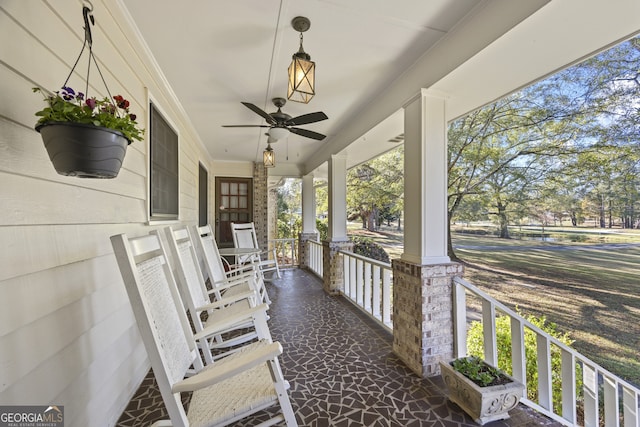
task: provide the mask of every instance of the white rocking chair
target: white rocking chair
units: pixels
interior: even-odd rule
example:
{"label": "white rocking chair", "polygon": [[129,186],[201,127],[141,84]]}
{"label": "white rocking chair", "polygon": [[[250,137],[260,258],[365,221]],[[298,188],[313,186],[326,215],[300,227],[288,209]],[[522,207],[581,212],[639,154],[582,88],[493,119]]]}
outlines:
{"label": "white rocking chair", "polygon": [[[150,235],[134,239],[122,234],[110,238],[138,326],[171,421],[160,421],[153,426],[195,427],[226,426],[266,408],[279,404],[281,411],[265,424],[270,425],[283,421],[290,427],[298,427],[287,393],[288,385],[282,375],[277,358],[282,352],[282,345],[264,340],[245,346],[240,351],[203,368],[179,294],[164,252],[157,235]],[[183,407],[180,396],[181,392],[192,392],[188,413]],[[184,379],[192,363],[198,371],[194,376]]]}
{"label": "white rocking chair", "polygon": [[224,283],[230,279],[234,280],[247,274],[251,275],[255,278],[258,291],[262,302],[270,304],[270,302],[264,282],[264,278],[257,264],[253,264],[229,266],[229,270],[225,272],[225,266],[223,263],[223,259],[220,255],[214,235],[210,225],[199,227],[194,227],[191,233],[192,237],[196,240],[196,247],[204,261],[205,271],[212,283]]}
{"label": "white rocking chair", "polygon": [[[192,322],[197,333],[213,327],[222,332],[214,337],[206,341],[208,345],[203,345],[202,352],[207,364],[238,349],[229,350],[230,348],[258,339],[266,339],[271,341],[271,336],[267,325],[266,304],[262,304],[256,307],[258,293],[254,286],[255,277],[251,275],[243,279],[231,280],[226,284],[230,287],[234,285],[249,284],[252,289],[234,293],[228,291],[221,299],[217,299],[216,287],[211,292],[207,289],[190,233],[187,227],[176,228],[166,226],[165,231],[174,265],[174,271],[182,299],[186,302]],[[241,319],[237,324],[230,324],[231,319]],[[221,351],[212,353],[214,349],[226,349],[225,353]],[[202,319],[204,312],[207,316],[206,320]],[[236,332],[243,329],[247,331]],[[227,336],[233,333],[232,337]]]}
{"label": "white rocking chair", "polygon": [[[254,223],[231,223],[231,228],[235,248],[249,248],[261,250],[261,252],[255,255],[249,255],[239,259],[241,263],[254,261],[258,263],[260,269],[263,274],[271,272],[271,280],[274,276],[278,278],[281,277],[275,249],[268,251],[262,251],[259,246],[255,229]],[[268,258],[270,253],[273,258]]]}

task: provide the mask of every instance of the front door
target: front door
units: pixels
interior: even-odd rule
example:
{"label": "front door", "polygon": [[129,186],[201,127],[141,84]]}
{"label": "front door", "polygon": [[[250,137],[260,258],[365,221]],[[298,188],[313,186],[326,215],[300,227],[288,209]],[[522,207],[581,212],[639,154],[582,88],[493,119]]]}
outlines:
{"label": "front door", "polygon": [[217,244],[220,248],[227,247],[233,247],[233,240],[230,223],[235,222],[244,223],[253,221],[252,214],[253,196],[253,187],[251,178],[242,178],[216,177],[216,228],[215,232]]}

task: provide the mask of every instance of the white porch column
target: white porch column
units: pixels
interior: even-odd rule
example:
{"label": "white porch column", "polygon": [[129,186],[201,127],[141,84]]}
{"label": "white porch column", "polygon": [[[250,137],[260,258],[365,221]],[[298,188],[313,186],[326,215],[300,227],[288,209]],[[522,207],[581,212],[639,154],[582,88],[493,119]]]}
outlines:
{"label": "white porch column", "polygon": [[315,221],[316,215],[315,190],[314,185],[314,176],[310,174],[302,177],[302,233],[306,234],[315,233],[316,231],[316,225]]}
{"label": "white porch column", "polygon": [[462,265],[451,263],[447,253],[447,124],[445,118],[445,97],[423,90],[405,106],[405,197],[404,252],[400,259],[392,260],[393,277],[394,351],[414,372],[425,377],[439,374],[439,361],[451,359],[453,355],[453,316],[452,279],[463,274]]}
{"label": "white porch column", "polygon": [[307,241],[311,240],[318,241],[318,234],[316,230],[316,206],[315,199],[314,176],[310,174],[302,177],[302,231],[298,237],[299,243],[298,248],[300,268],[307,268],[310,264],[310,256]]}
{"label": "white porch column", "polygon": [[405,154],[404,161],[405,181],[404,250],[401,260],[421,265],[450,263],[447,251],[447,124],[445,118],[445,101],[444,97],[433,94],[423,88],[419,95],[405,105]]}
{"label": "white porch column", "polygon": [[350,250],[354,247],[347,237],[346,219],[346,158],[342,156],[332,155],[328,167],[329,182],[328,195],[328,240],[323,241],[323,270],[324,290],[331,295],[339,294],[343,287],[343,258],[338,252],[342,250]]}
{"label": "white porch column", "polygon": [[346,215],[346,176],[347,172],[346,165],[346,157],[336,155],[332,155],[329,161],[328,168],[329,187],[328,190],[328,207],[329,211],[328,216],[328,238],[332,241],[348,241],[346,224],[347,220]]}

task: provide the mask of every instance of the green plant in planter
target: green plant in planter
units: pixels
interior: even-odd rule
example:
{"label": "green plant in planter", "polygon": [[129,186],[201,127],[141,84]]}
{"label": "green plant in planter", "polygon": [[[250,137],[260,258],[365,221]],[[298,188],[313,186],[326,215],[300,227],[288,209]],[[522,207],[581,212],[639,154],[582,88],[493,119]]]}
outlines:
{"label": "green plant in planter", "polygon": [[469,357],[459,358],[452,361],[451,364],[454,369],[468,378],[478,385],[484,387],[506,383],[512,381],[499,370],[485,363],[482,359],[470,355]]}
{"label": "green plant in planter", "polygon": [[[509,316],[505,315],[496,317],[496,333],[498,353],[497,367],[510,375],[512,374],[511,320]],[[536,335],[531,329],[525,328],[525,340],[526,374],[528,385],[527,390],[528,398],[534,402],[538,400],[538,376]],[[556,413],[561,413],[562,380],[561,369],[561,350],[555,345],[551,347],[552,387],[553,405]],[[561,333],[558,329],[556,324],[548,321],[544,316],[540,317],[522,313],[517,306],[516,311],[527,320],[563,343],[569,346],[574,342],[567,333]],[[467,348],[468,354],[480,358],[484,353],[484,340],[482,323],[474,320],[468,329]],[[580,365],[576,365],[576,388],[579,394],[578,399],[583,399],[580,395],[582,388],[582,374]]]}
{"label": "green plant in planter", "polygon": [[108,98],[98,99],[94,97],[85,99],[85,95],[81,92],[75,92],[71,87],[64,87],[53,95],[45,95],[41,88],[33,88],[33,91],[43,93],[47,106],[34,114],[40,118],[36,124],[36,128],[43,125],[54,123],[69,122],[108,128],[122,133],[130,143],[136,140],[142,140],[144,131],[138,127],[135,114],[129,113],[130,102],[119,95],[114,96],[112,101]]}

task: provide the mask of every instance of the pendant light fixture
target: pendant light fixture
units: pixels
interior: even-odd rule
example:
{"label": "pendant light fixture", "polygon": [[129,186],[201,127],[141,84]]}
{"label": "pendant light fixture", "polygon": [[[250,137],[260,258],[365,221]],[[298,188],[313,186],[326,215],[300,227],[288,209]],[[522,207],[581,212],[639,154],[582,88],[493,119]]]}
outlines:
{"label": "pendant light fixture", "polygon": [[310,55],[305,52],[303,48],[303,32],[306,32],[310,27],[310,23],[309,18],[298,16],[291,21],[293,28],[300,33],[300,46],[298,52],[294,53],[292,57],[292,61],[288,69],[288,78],[289,76],[287,98],[292,101],[299,102],[307,104],[315,94],[315,64],[311,59]]}
{"label": "pendant light fixture", "polygon": [[263,163],[266,168],[270,168],[275,167],[275,153],[272,148],[269,142],[268,145],[266,149],[263,153]]}

